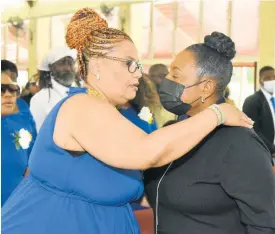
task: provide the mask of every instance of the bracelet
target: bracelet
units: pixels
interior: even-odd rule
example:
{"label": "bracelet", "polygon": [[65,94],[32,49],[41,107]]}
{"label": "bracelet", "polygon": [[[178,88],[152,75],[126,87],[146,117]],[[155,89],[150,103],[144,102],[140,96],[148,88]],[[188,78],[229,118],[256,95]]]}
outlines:
{"label": "bracelet", "polygon": [[221,111],[220,106],[216,104],[216,107],[219,112],[220,112],[221,118],[221,124],[224,124],[225,122],[225,116],[224,112]]}
{"label": "bracelet", "polygon": [[220,107],[216,104],[213,105],[211,105],[211,106],[207,108],[210,109],[216,114],[217,118],[217,124],[218,126],[224,124],[225,120],[225,114],[221,111]]}

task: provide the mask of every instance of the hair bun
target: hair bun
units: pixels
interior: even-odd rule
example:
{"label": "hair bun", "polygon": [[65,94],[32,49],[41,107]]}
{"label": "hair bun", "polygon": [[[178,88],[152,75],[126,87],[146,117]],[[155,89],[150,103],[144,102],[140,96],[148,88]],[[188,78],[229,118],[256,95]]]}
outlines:
{"label": "hair bun", "polygon": [[108,24],[105,19],[104,19],[94,10],[90,8],[84,8],[79,10],[78,10],[71,19],[70,22],[67,27],[66,40],[68,46],[72,49],[77,49],[77,50],[85,46],[88,41],[88,38],[92,36],[95,31],[101,30],[105,28],[108,28]]}
{"label": "hair bun", "polygon": [[205,37],[204,40],[204,44],[209,47],[216,51],[222,55],[226,56],[228,59],[232,60],[235,56],[236,55],[235,44],[231,39],[231,38],[227,36],[222,33],[218,32],[213,32],[212,34]]}

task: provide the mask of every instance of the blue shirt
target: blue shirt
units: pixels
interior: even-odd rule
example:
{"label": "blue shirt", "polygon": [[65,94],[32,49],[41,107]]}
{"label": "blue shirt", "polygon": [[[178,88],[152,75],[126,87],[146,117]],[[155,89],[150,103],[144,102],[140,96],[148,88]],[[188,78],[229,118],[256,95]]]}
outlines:
{"label": "blue shirt", "polygon": [[[28,109],[23,109],[18,105],[19,109],[21,109],[20,113],[13,114],[6,116],[1,116],[1,174],[1,208],[13,191],[21,181],[23,179],[24,173],[27,168],[28,164],[29,155],[36,137],[36,131],[34,122],[32,117]],[[20,131],[22,129],[26,129],[32,136],[32,141],[28,149],[22,149],[22,147],[16,150],[16,146],[14,142],[15,138],[13,135]]]}
{"label": "blue shirt", "polygon": [[21,98],[18,98],[16,102],[17,102],[17,105],[20,112],[24,111],[25,112],[30,112],[28,104]]}

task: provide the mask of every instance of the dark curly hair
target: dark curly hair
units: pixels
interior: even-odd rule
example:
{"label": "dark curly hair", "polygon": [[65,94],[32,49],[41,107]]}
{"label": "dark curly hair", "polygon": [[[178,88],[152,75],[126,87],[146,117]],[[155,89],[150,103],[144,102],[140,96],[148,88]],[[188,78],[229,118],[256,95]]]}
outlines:
{"label": "dark curly hair", "polygon": [[217,90],[216,90],[219,95],[223,95],[223,93],[231,79],[232,74],[233,70],[233,66],[231,60],[235,57],[236,53],[235,46],[234,42],[227,36],[222,33],[218,32],[213,32],[212,34],[205,37],[204,39],[204,43],[192,45],[185,50],[192,51],[195,55],[197,60],[197,75],[199,79],[205,76],[209,76],[215,78],[217,82]]}

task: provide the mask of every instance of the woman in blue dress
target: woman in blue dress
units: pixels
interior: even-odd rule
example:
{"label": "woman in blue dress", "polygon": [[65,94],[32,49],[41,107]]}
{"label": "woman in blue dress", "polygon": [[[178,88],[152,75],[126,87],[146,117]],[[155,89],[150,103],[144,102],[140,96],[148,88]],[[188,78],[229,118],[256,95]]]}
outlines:
{"label": "woman in blue dress", "polygon": [[[117,111],[116,106],[120,106],[130,101],[135,97],[141,73],[141,64],[137,61],[138,54],[134,44],[128,35],[116,29],[109,28],[107,22],[103,19],[92,9],[85,8],[78,11],[72,18],[67,28],[66,41],[70,48],[77,49],[80,72],[87,88],[72,88],[68,96],[56,105],[47,117],[43,124],[32,151],[29,162],[30,173],[20,184],[2,209],[2,234],[127,234],[140,234],[138,225],[131,208],[130,203],[138,199],[143,193],[143,185],[141,176],[139,171],[154,166],[164,165],[186,153],[220,124],[237,125],[252,127],[252,123],[244,114],[227,104],[213,107],[185,121],[163,129],[155,131],[149,135],[126,119]],[[143,115],[148,118],[148,113]]]}
{"label": "woman in blue dress", "polygon": [[21,108],[16,101],[18,93],[20,90],[18,86],[12,82],[11,78],[6,73],[2,73],[1,76],[1,146],[1,187],[1,207],[3,205],[17,186],[22,180],[27,168],[29,155],[31,151],[36,135],[35,125],[31,115],[27,108]]}

